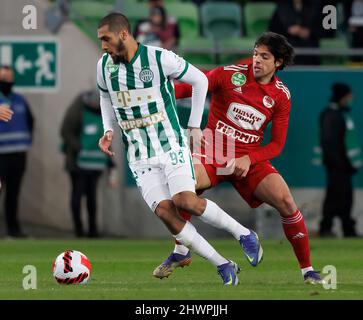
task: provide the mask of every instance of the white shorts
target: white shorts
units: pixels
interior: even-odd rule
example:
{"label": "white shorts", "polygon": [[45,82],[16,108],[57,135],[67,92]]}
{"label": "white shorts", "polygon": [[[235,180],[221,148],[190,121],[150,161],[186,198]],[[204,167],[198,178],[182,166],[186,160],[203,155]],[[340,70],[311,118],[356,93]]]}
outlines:
{"label": "white shorts", "polygon": [[147,160],[137,162],[129,163],[130,168],[136,181],[138,187],[144,199],[153,212],[154,212],[159,203],[164,200],[170,200],[176,194],[185,191],[195,192],[195,186],[196,182],[192,160],[189,148],[182,148],[178,150],[171,150],[166,153],[156,157],[151,158]]}

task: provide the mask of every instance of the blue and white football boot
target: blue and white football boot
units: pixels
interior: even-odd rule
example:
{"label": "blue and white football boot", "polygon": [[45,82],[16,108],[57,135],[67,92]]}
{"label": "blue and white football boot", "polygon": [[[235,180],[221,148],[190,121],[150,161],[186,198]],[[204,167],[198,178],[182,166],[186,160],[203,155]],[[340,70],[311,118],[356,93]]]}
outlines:
{"label": "blue and white football boot", "polygon": [[217,267],[217,271],[218,273],[221,277],[224,285],[229,285],[234,286],[238,284],[239,283],[237,275],[240,271],[240,269],[236,263],[232,261],[228,261],[230,262],[221,265]]}
{"label": "blue and white football boot", "polygon": [[250,230],[251,231],[249,235],[242,235],[240,238],[239,242],[242,247],[243,250],[248,262],[254,267],[256,267],[261,261],[263,257],[263,250],[259,240],[258,236],[254,231]]}

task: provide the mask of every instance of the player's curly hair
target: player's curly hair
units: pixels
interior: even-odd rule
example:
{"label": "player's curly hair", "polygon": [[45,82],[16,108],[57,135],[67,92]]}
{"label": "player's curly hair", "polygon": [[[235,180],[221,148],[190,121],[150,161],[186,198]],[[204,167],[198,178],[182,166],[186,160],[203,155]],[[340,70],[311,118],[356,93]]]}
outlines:
{"label": "player's curly hair", "polygon": [[272,32],[265,32],[257,39],[255,43],[255,47],[260,45],[264,45],[268,47],[268,49],[272,54],[276,60],[282,60],[282,64],[276,70],[284,70],[285,66],[293,64],[294,59],[295,55],[294,49],[290,43],[287,40],[285,36]]}

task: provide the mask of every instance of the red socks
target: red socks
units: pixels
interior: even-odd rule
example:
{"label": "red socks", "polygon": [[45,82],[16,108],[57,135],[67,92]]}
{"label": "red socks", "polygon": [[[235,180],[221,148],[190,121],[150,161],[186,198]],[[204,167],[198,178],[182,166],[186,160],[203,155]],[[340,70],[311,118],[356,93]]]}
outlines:
{"label": "red socks", "polygon": [[289,241],[293,247],[293,249],[298,260],[300,265],[300,268],[304,268],[311,267],[309,242],[308,235],[305,224],[304,219],[299,209],[293,214],[293,215],[287,218],[281,217],[282,224],[286,237]]}

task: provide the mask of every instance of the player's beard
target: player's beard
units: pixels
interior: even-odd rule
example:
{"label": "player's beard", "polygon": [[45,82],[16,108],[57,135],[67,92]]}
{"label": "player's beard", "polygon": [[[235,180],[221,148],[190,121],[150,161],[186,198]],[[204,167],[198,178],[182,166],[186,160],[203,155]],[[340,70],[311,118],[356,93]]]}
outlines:
{"label": "player's beard", "polygon": [[111,55],[112,61],[113,59],[114,64],[118,64],[127,62],[126,59],[126,47],[122,41],[122,40],[119,39],[117,44],[116,47],[116,53],[113,55]]}

